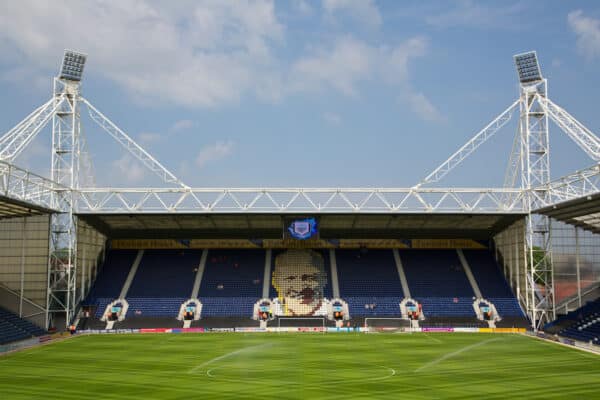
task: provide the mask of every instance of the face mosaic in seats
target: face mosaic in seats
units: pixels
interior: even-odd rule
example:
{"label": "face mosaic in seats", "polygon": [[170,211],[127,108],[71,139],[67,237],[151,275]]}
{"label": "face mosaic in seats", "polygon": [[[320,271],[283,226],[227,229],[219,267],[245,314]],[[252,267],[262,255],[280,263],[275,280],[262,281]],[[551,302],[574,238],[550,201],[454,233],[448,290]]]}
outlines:
{"label": "face mosaic in seats", "polygon": [[323,256],[318,252],[311,250],[288,250],[275,257],[275,265],[272,277],[272,283],[277,292],[277,298],[274,302],[278,305],[276,315],[308,316],[325,315],[327,301],[324,297],[324,289],[327,283],[327,276]]}

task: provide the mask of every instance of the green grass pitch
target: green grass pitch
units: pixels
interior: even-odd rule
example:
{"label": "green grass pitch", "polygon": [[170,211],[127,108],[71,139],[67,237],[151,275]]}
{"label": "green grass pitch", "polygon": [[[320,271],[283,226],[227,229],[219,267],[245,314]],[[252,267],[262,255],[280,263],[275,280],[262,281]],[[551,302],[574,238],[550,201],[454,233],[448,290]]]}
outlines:
{"label": "green grass pitch", "polygon": [[600,357],[520,335],[479,334],[241,334],[168,334],[83,336],[0,357],[0,398],[6,400],[55,398],[60,399],[377,399],[535,399],[600,399]]}

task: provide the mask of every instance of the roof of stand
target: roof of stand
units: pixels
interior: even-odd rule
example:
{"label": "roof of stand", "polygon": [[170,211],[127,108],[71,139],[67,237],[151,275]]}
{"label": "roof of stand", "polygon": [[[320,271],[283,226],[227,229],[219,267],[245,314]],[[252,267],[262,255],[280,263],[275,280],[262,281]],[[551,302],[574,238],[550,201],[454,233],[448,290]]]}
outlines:
{"label": "roof of stand", "polygon": [[600,194],[596,193],[575,199],[555,204],[535,211],[537,213],[549,216],[555,219],[566,223],[572,225],[580,227],[585,230],[595,233],[600,233]]}
{"label": "roof of stand", "polygon": [[25,202],[20,201],[4,196],[0,195],[0,219],[12,218],[17,217],[23,217],[37,215],[49,214],[55,211],[50,209],[49,209]]}
{"label": "roof of stand", "polygon": [[[285,222],[295,217],[290,215],[264,214],[114,214],[79,214],[80,218],[111,238],[199,238],[281,238]],[[510,214],[326,214],[318,215],[319,229],[321,238],[459,238],[487,239],[510,225],[525,214]]]}

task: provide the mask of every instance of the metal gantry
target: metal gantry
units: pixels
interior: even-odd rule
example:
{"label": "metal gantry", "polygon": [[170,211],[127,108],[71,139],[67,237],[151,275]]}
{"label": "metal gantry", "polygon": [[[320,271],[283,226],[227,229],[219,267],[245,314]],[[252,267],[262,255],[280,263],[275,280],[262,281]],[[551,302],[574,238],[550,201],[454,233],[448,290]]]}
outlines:
{"label": "metal gantry", "polygon": [[[67,324],[71,321],[76,311],[77,233],[77,214],[90,213],[196,213],[200,214],[221,213],[475,213],[527,214],[522,264],[513,260],[526,278],[518,287],[519,296],[536,329],[554,317],[554,308],[550,219],[534,213],[539,208],[600,191],[600,164],[550,182],[550,147],[548,137],[548,121],[552,119],[596,164],[600,159],[600,140],[566,111],[551,101],[547,95],[547,81],[543,79],[535,53],[526,53],[515,57],[520,80],[520,97],[432,172],[411,188],[190,188],[81,95],[81,79],[87,56],[67,50],[61,75],[54,80],[54,96],[0,138],[0,188],[4,197],[25,202],[54,211],[51,217],[47,312],[51,319],[54,314],[63,313]],[[85,107],[90,118],[127,151],[162,180],[166,187],[148,188],[127,188],[95,187],[90,159],[87,154],[80,116]],[[518,108],[520,115],[503,188],[441,188],[428,186],[441,180],[511,120]],[[51,179],[46,179],[14,166],[14,160],[42,130],[52,120],[52,152]]]}
{"label": "metal gantry", "polygon": [[547,98],[547,81],[543,79],[539,81],[521,83],[521,117],[519,123],[521,164],[521,188],[527,192],[528,212],[526,227],[526,269],[528,273],[525,288],[529,303],[528,312],[534,329],[539,329],[546,323],[554,320],[554,287],[552,263],[551,228],[551,219],[544,215],[539,215],[532,212],[549,199],[549,193],[544,186],[550,182],[550,153],[548,123],[548,116],[541,104],[541,99]]}
{"label": "metal gantry", "polygon": [[51,172],[52,180],[64,186],[72,189],[55,191],[55,202],[61,212],[51,214],[49,245],[47,303],[48,320],[52,321],[53,317],[59,313],[65,313],[65,324],[70,324],[73,319],[76,307],[77,245],[77,220],[75,214],[75,192],[79,187],[80,133],[81,129],[80,114],[79,81],[72,81],[56,78],[54,82],[54,96],[57,106],[52,122],[52,149]]}

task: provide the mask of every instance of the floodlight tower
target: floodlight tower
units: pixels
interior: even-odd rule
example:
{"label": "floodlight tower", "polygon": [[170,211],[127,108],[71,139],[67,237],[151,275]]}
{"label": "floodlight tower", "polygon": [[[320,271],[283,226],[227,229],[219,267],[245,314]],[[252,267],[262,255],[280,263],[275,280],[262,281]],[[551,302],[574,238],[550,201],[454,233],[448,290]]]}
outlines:
{"label": "floodlight tower", "polygon": [[514,56],[520,84],[520,119],[519,123],[521,187],[527,193],[528,213],[526,228],[526,249],[527,265],[526,288],[526,307],[534,329],[540,328],[544,323],[554,320],[554,293],[551,242],[551,221],[549,217],[532,214],[532,211],[547,203],[549,193],[544,187],[550,180],[550,153],[548,129],[548,116],[539,101],[547,99],[547,81],[542,75],[536,52],[532,51]]}
{"label": "floodlight tower", "polygon": [[77,222],[74,213],[74,191],[79,187],[80,129],[80,86],[87,55],[65,49],[60,75],[54,79],[53,99],[58,106],[52,120],[52,144],[51,179],[69,189],[56,191],[53,199],[55,208],[63,211],[51,215],[50,228],[47,303],[47,326],[55,325],[54,318],[60,314],[64,314],[66,326],[72,322],[77,304],[76,274],[77,270]]}

